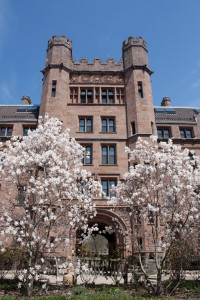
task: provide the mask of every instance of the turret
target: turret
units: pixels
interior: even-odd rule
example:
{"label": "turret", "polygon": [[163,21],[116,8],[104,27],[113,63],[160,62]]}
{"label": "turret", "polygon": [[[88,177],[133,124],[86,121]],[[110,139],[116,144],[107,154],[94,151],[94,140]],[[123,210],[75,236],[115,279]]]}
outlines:
{"label": "turret", "polygon": [[125,78],[125,90],[127,110],[127,124],[128,144],[130,148],[135,139],[139,136],[149,137],[151,135],[155,133],[155,121],[153,104],[152,99],[151,80],[151,76],[152,72],[149,68],[148,63],[148,51],[146,42],[140,37],[139,38],[129,37],[128,40],[123,42],[122,50],[123,54],[123,63]]}
{"label": "turret", "polygon": [[134,65],[135,66],[144,66],[144,65],[148,66],[148,51],[146,42],[140,37],[136,38],[132,37],[129,37],[127,41],[125,40],[123,43],[123,52],[124,68],[125,70],[130,67]]}
{"label": "turret", "polygon": [[64,36],[59,37],[57,36],[53,36],[48,42],[47,54],[46,59],[46,66],[53,64],[63,64],[67,67],[71,67],[70,66],[72,55],[72,41],[68,39]]}
{"label": "turret", "polygon": [[54,35],[48,42],[47,52],[46,59],[45,67],[42,71],[43,75],[44,75],[43,80],[42,96],[41,100],[40,115],[44,116],[47,112],[50,118],[51,116],[59,118],[63,123],[66,118],[67,110],[67,102],[69,99],[69,74],[71,66],[72,56],[72,42],[64,36],[59,37]]}

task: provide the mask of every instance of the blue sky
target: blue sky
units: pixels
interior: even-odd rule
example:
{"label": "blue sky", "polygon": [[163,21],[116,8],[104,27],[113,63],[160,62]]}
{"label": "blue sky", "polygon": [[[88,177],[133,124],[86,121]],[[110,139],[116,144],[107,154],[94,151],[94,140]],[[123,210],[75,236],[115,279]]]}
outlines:
{"label": "blue sky", "polygon": [[148,44],[150,69],[154,71],[152,78],[153,97],[155,105],[159,105],[164,96],[171,96],[173,106],[200,106],[200,0],[65,0],[0,0],[0,104],[20,104],[22,95],[29,95],[34,103],[40,103],[42,80],[42,75],[40,71],[44,67],[46,54],[47,42],[53,35],[65,35],[73,41],[73,56],[76,61],[85,56],[90,60],[98,57],[104,60],[110,57],[120,61],[122,42],[130,36],[142,36]]}

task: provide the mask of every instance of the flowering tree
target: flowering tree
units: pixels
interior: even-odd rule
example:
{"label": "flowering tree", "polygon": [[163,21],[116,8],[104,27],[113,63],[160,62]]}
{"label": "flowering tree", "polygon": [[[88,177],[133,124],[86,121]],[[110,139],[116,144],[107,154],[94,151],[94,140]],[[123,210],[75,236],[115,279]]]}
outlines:
{"label": "flowering tree", "polygon": [[[116,189],[116,197],[112,200],[116,205],[119,201],[127,206],[128,211],[132,229],[129,233],[131,237],[133,245],[133,252],[137,253],[140,267],[148,287],[152,289],[155,294],[159,295],[161,293],[163,272],[171,249],[177,241],[193,231],[195,231],[194,226],[199,217],[199,212],[198,208],[199,196],[197,192],[199,183],[199,167],[197,167],[197,158],[192,154],[187,149],[183,150],[178,146],[173,145],[172,141],[157,143],[157,137],[151,137],[151,141],[147,142],[140,139],[137,142],[134,150],[126,149],[129,156],[130,166],[129,172],[124,175],[124,181],[121,182]],[[143,261],[144,251],[144,245],[146,251],[151,252],[151,256],[154,260],[157,276],[157,283],[155,287],[151,282],[148,275],[145,259]]]}
{"label": "flowering tree", "polygon": [[5,251],[6,245],[10,245],[14,241],[23,250],[24,256],[24,269],[21,269],[18,275],[29,296],[32,291],[34,281],[38,279],[39,273],[44,266],[48,257],[54,257],[59,255],[59,252],[66,254],[66,247],[69,246],[70,238],[70,234],[75,232],[78,227],[83,229],[87,228],[88,217],[92,217],[96,212],[92,199],[99,193],[99,184],[91,179],[91,174],[82,169],[81,159],[83,158],[83,148],[72,138],[70,138],[68,131],[62,131],[62,123],[57,119],[49,119],[47,117],[40,119],[37,129],[29,133],[27,137],[15,137],[10,141],[7,142],[6,148],[1,154],[0,172],[3,190],[7,189],[4,195],[1,199],[2,215],[1,220],[1,251]]}

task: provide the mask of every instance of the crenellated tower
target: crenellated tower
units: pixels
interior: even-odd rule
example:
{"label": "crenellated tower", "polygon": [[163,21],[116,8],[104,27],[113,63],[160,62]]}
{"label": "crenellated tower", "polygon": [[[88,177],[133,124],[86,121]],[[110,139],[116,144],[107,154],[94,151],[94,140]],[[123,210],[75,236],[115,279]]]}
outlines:
{"label": "crenellated tower", "polygon": [[53,36],[48,42],[45,68],[42,70],[43,76],[44,74],[43,81],[42,95],[41,100],[40,115],[43,115],[47,113],[51,117],[57,117],[65,123],[67,110],[67,102],[69,98],[69,74],[71,65],[72,53],[72,42],[64,36],[59,37]]}
{"label": "crenellated tower", "polygon": [[149,69],[148,62],[148,51],[146,42],[140,37],[139,38],[129,37],[128,41],[124,41],[122,49],[123,53],[123,58],[125,81],[125,91],[127,110],[127,136],[128,138],[127,143],[131,148],[131,146],[139,136],[143,137],[147,137],[155,133],[155,121],[153,103],[152,99],[151,78],[152,71]]}

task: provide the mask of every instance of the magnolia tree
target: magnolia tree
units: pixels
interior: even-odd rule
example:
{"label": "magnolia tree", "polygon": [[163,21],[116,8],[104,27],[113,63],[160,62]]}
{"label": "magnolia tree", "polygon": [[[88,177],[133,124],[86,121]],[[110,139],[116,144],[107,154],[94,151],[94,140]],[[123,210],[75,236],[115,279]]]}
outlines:
{"label": "magnolia tree", "polygon": [[[199,199],[198,191],[199,179],[199,168],[197,162],[197,158],[191,153],[187,149],[183,150],[178,146],[173,145],[172,141],[157,143],[157,137],[151,137],[150,142],[138,139],[134,150],[125,149],[129,156],[130,166],[129,172],[124,175],[124,180],[117,185],[116,192],[116,197],[111,200],[115,205],[120,203],[126,206],[132,230],[128,233],[131,238],[133,246],[133,252],[138,255],[139,264],[147,285],[156,295],[160,294],[162,290],[162,277],[169,254],[174,244],[188,234],[195,233],[195,225],[199,219],[199,211],[198,207]],[[155,287],[149,279],[146,262],[143,258],[144,242],[146,250],[149,249],[151,256],[154,260],[157,276],[157,283]]]}
{"label": "magnolia tree", "polygon": [[1,251],[6,251],[6,245],[10,245],[14,241],[23,252],[24,256],[24,266],[17,275],[29,296],[32,292],[34,282],[39,278],[39,274],[44,268],[47,258],[57,257],[62,249],[66,256],[66,247],[69,246],[71,234],[74,234],[77,228],[87,230],[87,222],[89,217],[93,217],[96,213],[95,206],[92,199],[99,194],[100,187],[98,182],[93,181],[91,174],[82,169],[81,160],[84,154],[83,148],[72,138],[70,138],[68,130],[63,132],[62,127],[62,123],[57,119],[49,119],[46,117],[40,120],[36,130],[29,133],[27,137],[15,137],[6,143],[6,148],[1,154],[0,173],[3,187],[8,189],[1,201],[2,214],[1,221]]}

